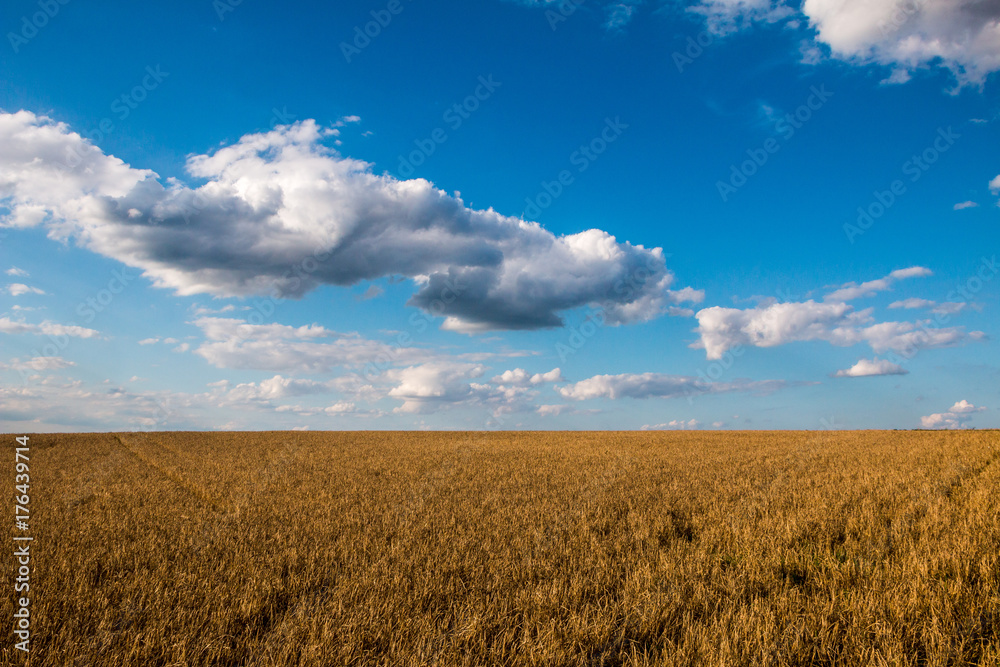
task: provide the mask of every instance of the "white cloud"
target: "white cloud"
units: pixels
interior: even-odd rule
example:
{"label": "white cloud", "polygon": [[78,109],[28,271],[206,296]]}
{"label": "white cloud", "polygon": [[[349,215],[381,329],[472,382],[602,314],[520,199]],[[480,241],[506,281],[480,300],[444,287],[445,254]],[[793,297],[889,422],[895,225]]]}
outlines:
{"label": "white cloud", "polygon": [[968,414],[976,412],[985,411],[986,408],[981,407],[977,407],[968,402],[968,401],[964,399],[957,402],[950,408],[949,412],[960,414]]}
{"label": "white cloud", "polygon": [[747,27],[755,22],[773,22],[788,18],[787,27],[797,27],[801,17],[807,21],[817,43],[830,51],[832,57],[857,65],[879,65],[893,68],[888,81],[904,83],[915,70],[936,65],[943,66],[952,72],[960,85],[983,83],[988,74],[1000,70],[1000,5],[991,0],[806,0],[800,5],[784,0],[703,0],[689,10],[705,16],[709,29],[720,34]]}
{"label": "white cloud", "polygon": [[338,367],[359,367],[373,362],[383,369],[391,365],[400,365],[427,359],[430,355],[426,350],[392,345],[362,338],[358,335],[338,333],[315,324],[297,327],[280,324],[250,324],[243,320],[228,318],[199,318],[192,323],[202,329],[207,341],[198,346],[194,352],[216,367],[230,369],[252,369],[286,373],[327,373]]}
{"label": "white cloud", "polygon": [[996,194],[1000,194],[1000,175],[998,175],[990,181],[989,186],[991,193]]}
{"label": "white cloud", "polygon": [[638,3],[633,0],[626,2],[618,2],[610,4],[607,8],[607,18],[604,24],[605,28],[611,31],[621,30],[630,22],[636,9]]}
{"label": "white cloud", "polygon": [[39,324],[33,324],[20,321],[14,321],[7,317],[0,317],[0,333],[15,334],[45,335],[58,337],[65,336],[83,338],[95,338],[101,335],[98,331],[74,325],[64,325],[45,320]]}
{"label": "white cloud", "polygon": [[789,17],[794,11],[782,2],[774,2],[770,0],[704,0],[688,7],[687,11],[703,16],[710,31],[720,35],[746,28],[755,22],[774,23]]}
{"label": "white cloud", "polygon": [[889,290],[894,282],[914,277],[922,277],[931,276],[932,272],[926,268],[917,266],[893,271],[883,278],[866,282],[859,284],[852,282],[844,284],[841,288],[825,296],[824,300],[828,302],[842,302],[864,297],[874,296],[877,292]]}
{"label": "white cloud", "polygon": [[404,402],[393,411],[400,413],[430,413],[446,408],[462,407],[488,409],[494,417],[516,412],[535,411],[544,416],[559,414],[565,409],[551,406],[541,409],[534,402],[539,394],[538,387],[546,383],[564,381],[558,367],[546,373],[530,374],[522,369],[508,370],[486,382],[476,380],[485,374],[485,366],[452,358],[441,358],[407,367],[389,369],[383,378],[394,386],[382,395]]}
{"label": "white cloud", "polygon": [[640,429],[644,431],[653,430],[696,430],[701,428],[701,423],[695,419],[691,419],[686,422],[682,420],[672,420],[668,422],[654,425],[645,424]]}
{"label": "white cloud", "polygon": [[974,413],[986,411],[986,407],[977,407],[963,399],[957,402],[945,413],[936,413],[921,417],[921,427],[929,429],[960,429],[969,427],[969,421]]}
{"label": "white cloud", "polygon": [[542,373],[530,374],[523,369],[517,368],[515,369],[506,371],[500,375],[493,377],[491,381],[496,384],[518,386],[537,385],[552,382],[562,382],[563,379],[560,368],[556,368],[546,373]]}
{"label": "white cloud", "polygon": [[969,200],[962,202],[954,204],[953,210],[960,210],[977,207],[979,206],[976,202]]}
{"label": "white cloud", "polygon": [[326,393],[330,391],[331,385],[327,383],[301,379],[284,378],[280,374],[259,383],[242,383],[228,391],[227,398],[233,401],[241,402],[248,401],[270,401],[284,398]]}
{"label": "white cloud", "polygon": [[485,372],[481,365],[470,364],[434,362],[406,368],[390,370],[387,375],[398,384],[387,393],[390,397],[404,401],[403,405],[395,409],[396,412],[413,413],[424,413],[433,412],[445,403],[456,403],[470,398],[473,394],[473,388],[469,381],[480,376]]}
{"label": "white cloud", "polygon": [[48,376],[40,380],[28,378],[35,381],[24,387],[0,387],[0,422],[31,422],[48,427],[69,427],[72,431],[177,427],[199,428],[199,423],[187,420],[178,410],[185,410],[204,404],[204,400],[187,395],[158,392],[132,392],[120,387],[88,387],[78,380],[63,381],[55,376]]}
{"label": "white cloud", "polygon": [[6,369],[28,371],[59,370],[75,366],[76,364],[61,357],[55,356],[40,356],[22,360],[16,358],[12,359],[6,364],[0,363],[0,368]]}
{"label": "white cloud", "polygon": [[968,306],[968,302],[943,302],[939,303],[931,300],[916,298],[910,298],[893,302],[889,304],[889,308],[894,309],[927,309],[936,314],[943,315],[951,315],[959,313]]}
{"label": "white cloud", "polygon": [[562,325],[562,312],[599,303],[611,324],[645,321],[663,315],[675,300],[669,290],[674,281],[662,249],[624,243],[598,228],[557,237],[537,224],[490,210],[475,210],[422,179],[400,181],[388,175],[374,175],[368,163],[344,157],[322,142],[333,133],[310,120],[247,136],[212,153],[188,157],[187,171],[205,184],[193,189],[172,178],[162,184],[154,172],[132,168],[88,143],[63,124],[23,111],[0,115],[0,201],[11,210],[2,220],[7,226],[45,225],[54,238],[69,238],[94,251],[138,268],[158,286],[183,294],[300,296],[322,284],[347,285],[392,275],[411,277],[417,289],[408,303],[441,317],[452,330],[533,329]]}
{"label": "white cloud", "polygon": [[43,290],[20,283],[12,283],[7,286],[7,291],[13,296],[19,296],[25,294],[33,294],[44,295],[45,293]]}
{"label": "white cloud", "polygon": [[[244,383],[234,387],[226,380],[209,383],[209,391],[194,394],[164,391],[138,391],[115,385],[109,380],[89,385],[79,380],[68,380],[59,374],[29,376],[24,387],[0,387],[0,422],[23,421],[78,430],[118,430],[136,428],[203,430],[219,423],[227,411],[240,417],[227,428],[246,428],[250,419],[256,419],[256,426],[289,428],[296,423],[275,421],[285,414],[319,417],[343,416],[366,418],[385,414],[377,410],[359,410],[353,402],[340,400],[322,407],[277,406],[276,401],[283,398],[324,393],[340,388],[339,378],[320,383],[278,376],[256,383]],[[59,370],[73,364],[57,358],[45,358],[24,363],[13,359],[11,365],[23,366],[29,370]],[[128,386],[135,387],[143,378],[132,377]]]}
{"label": "white cloud", "polygon": [[707,382],[692,376],[681,376],[647,372],[640,374],[598,375],[557,389],[564,398],[575,400],[585,400],[599,398],[608,398],[614,400],[625,398],[673,398],[707,394],[738,392],[770,393],[786,386],[785,382],[776,380],[758,381],[739,380],[725,383],[717,382]]}
{"label": "white cloud", "polygon": [[17,267],[12,267],[4,272],[8,275],[22,277],[29,276],[28,272],[24,270]]}
{"label": "white cloud", "polygon": [[[894,282],[913,277],[931,275],[930,270],[923,267],[912,267],[894,271],[883,278],[859,284],[849,282],[827,296],[822,304],[811,300],[803,302],[762,302],[750,309],[712,307],[700,310],[696,315],[699,325],[695,330],[701,337],[689,347],[705,349],[707,359],[720,359],[731,349],[738,346],[771,347],[799,341],[824,341],[837,346],[848,346],[866,342],[878,355],[890,350],[900,352],[956,345],[967,340],[982,340],[986,335],[977,331],[968,333],[961,327],[931,327],[929,321],[909,322],[874,322],[871,308],[858,311],[844,301],[871,295],[891,288]],[[964,304],[948,302],[940,304],[924,300],[906,300],[893,303],[898,307],[933,305],[934,312],[953,314],[963,310]]]}
{"label": "white cloud", "polygon": [[195,316],[201,316],[223,314],[235,311],[236,307],[232,304],[229,304],[221,308],[216,309],[200,306],[192,306],[192,314]]}
{"label": "white cloud", "polygon": [[159,342],[160,338],[147,338],[139,341],[138,340],[138,344],[142,346],[150,345]]}
{"label": "white cloud", "polygon": [[695,331],[700,334],[700,341],[693,346],[705,348],[707,359],[720,359],[729,350],[739,345],[750,345],[758,347],[772,347],[790,342],[820,339],[830,336],[832,331],[845,330],[853,313],[851,306],[843,303],[818,303],[811,300],[806,302],[774,303],[743,310],[716,306],[701,310],[696,315],[699,325]]}
{"label": "white cloud", "polygon": [[904,375],[909,373],[899,365],[886,360],[876,358],[871,360],[865,359],[859,360],[855,365],[848,369],[836,371],[835,377],[859,377],[893,375]]}
{"label": "white cloud", "polygon": [[320,416],[330,416],[337,417],[348,415],[355,417],[362,417],[366,418],[384,416],[385,412],[378,410],[363,410],[358,408],[354,402],[346,401],[339,401],[331,405],[324,407],[305,407],[297,405],[282,405],[275,408],[275,412],[282,413],[289,412],[301,417]]}

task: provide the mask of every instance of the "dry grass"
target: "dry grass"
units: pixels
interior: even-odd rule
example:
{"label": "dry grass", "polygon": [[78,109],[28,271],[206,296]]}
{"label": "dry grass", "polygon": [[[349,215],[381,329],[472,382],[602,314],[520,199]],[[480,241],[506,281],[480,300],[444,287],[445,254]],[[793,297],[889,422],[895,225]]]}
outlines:
{"label": "dry grass", "polygon": [[[981,432],[484,433],[333,433],[32,435],[32,494],[35,560],[32,665],[408,665],[1000,665],[1000,519],[1000,433]],[[26,664],[9,639],[0,650],[4,664]],[[5,498],[13,494],[13,466],[1,481]],[[12,593],[1,597],[4,618],[12,615]]]}

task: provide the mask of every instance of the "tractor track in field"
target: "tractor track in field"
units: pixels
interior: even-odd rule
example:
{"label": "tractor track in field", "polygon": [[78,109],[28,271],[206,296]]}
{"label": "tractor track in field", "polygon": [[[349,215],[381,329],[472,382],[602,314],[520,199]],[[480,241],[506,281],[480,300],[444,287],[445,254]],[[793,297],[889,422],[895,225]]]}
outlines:
{"label": "tractor track in field", "polygon": [[[232,511],[226,502],[220,500],[206,489],[192,482],[175,470],[160,464],[144,455],[126,440],[125,436],[118,434],[117,438],[125,450],[141,462],[159,473],[196,498],[219,512],[228,513]],[[180,454],[144,435],[142,444],[151,444],[174,456],[180,458]]]}
{"label": "tractor track in field", "polygon": [[949,482],[945,494],[951,501],[958,492],[960,489],[971,489],[974,482],[984,474],[989,468],[997,463],[1000,459],[1000,449],[993,451],[981,464],[967,467],[952,478]]}

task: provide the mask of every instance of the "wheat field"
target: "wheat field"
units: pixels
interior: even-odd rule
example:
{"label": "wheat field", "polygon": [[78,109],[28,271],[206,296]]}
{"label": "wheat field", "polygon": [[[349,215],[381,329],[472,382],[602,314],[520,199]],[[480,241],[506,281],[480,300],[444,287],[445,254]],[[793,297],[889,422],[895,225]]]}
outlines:
{"label": "wheat field", "polygon": [[[1000,433],[993,431],[933,432],[824,432],[570,432],[134,433],[31,436],[34,554],[31,652],[26,656],[5,642],[2,664],[64,667],[160,665],[1000,665]],[[13,584],[1,602],[7,619],[13,612]],[[2,491],[14,494],[13,464]],[[15,569],[7,549],[6,573]]]}

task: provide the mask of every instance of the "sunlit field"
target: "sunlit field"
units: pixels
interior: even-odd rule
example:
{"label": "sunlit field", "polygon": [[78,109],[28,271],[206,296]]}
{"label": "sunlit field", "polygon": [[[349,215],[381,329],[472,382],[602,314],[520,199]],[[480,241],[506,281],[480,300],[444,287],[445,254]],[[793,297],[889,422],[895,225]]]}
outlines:
{"label": "sunlit field", "polygon": [[[33,554],[31,659],[5,643],[2,664],[70,666],[211,665],[1000,665],[1000,432],[869,432],[153,433],[31,436]],[[5,497],[13,496],[13,474],[2,476]],[[3,615],[11,619],[13,598],[4,595]]]}

